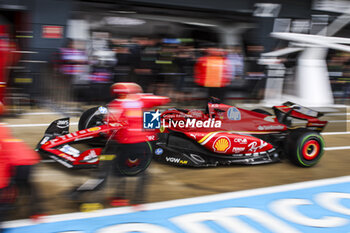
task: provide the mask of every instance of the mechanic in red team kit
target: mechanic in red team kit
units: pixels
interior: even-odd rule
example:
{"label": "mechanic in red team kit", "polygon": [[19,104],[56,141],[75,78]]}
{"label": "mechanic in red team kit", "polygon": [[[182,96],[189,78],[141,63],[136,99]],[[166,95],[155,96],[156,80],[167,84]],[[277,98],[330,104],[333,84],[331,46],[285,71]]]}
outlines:
{"label": "mechanic in red team kit", "polygon": [[[9,129],[4,124],[0,124],[0,222],[5,218],[8,210],[13,207],[17,193],[17,189],[22,193],[29,195],[29,202],[30,216],[34,218],[38,217],[41,210],[38,195],[35,186],[31,180],[31,177],[34,165],[39,162],[39,156],[35,151],[25,144],[22,140],[14,138],[12,136]],[[0,115],[3,111],[3,105],[0,103]]]}
{"label": "mechanic in red team kit", "polygon": [[125,182],[122,177],[139,175],[139,183],[135,193],[137,201],[141,201],[143,194],[143,188],[147,178],[145,171],[152,159],[152,147],[151,143],[156,140],[156,131],[143,129],[143,110],[168,103],[171,100],[167,97],[159,96],[148,94],[142,94],[142,88],[135,83],[115,83],[111,88],[112,95],[116,97],[108,106],[108,114],[105,120],[110,123],[121,123],[126,125],[112,135],[107,143],[104,154],[112,153],[116,155],[111,158],[111,155],[101,155],[98,175],[98,179],[94,179],[96,182],[89,181],[84,184],[74,191],[76,194],[80,192],[97,190],[102,186],[110,172],[111,172],[123,182],[116,187],[120,196],[111,201],[111,205],[117,206],[126,205],[122,192],[124,188]]}
{"label": "mechanic in red team kit", "polygon": [[15,189],[13,185],[11,185],[11,175],[12,177],[11,171],[13,168],[13,166],[6,156],[6,144],[4,143],[4,139],[9,138],[10,133],[8,129],[3,125],[1,123],[0,128],[0,183],[0,232],[2,232],[1,229],[1,223],[5,218],[8,211],[11,206],[13,205],[16,194],[16,193]]}
{"label": "mechanic in red team kit", "polygon": [[35,169],[35,165],[39,163],[40,159],[39,155],[31,148],[20,139],[13,138],[9,138],[2,141],[6,144],[7,149],[3,152],[7,157],[10,161],[12,166],[14,167],[13,172],[13,181],[18,189],[20,195],[25,195],[29,197],[28,210],[29,208],[29,216],[34,219],[38,217],[42,214],[41,201],[37,188],[33,179],[33,174]]}

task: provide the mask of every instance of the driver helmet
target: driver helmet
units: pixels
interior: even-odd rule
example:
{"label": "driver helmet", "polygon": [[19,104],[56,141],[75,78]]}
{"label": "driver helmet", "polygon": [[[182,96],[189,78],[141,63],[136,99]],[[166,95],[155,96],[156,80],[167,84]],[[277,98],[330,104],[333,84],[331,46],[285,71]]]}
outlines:
{"label": "driver helmet", "polygon": [[117,98],[126,98],[127,95],[131,94],[142,93],[143,91],[141,87],[138,84],[130,82],[119,82],[121,83],[116,83],[111,86],[111,95]]}

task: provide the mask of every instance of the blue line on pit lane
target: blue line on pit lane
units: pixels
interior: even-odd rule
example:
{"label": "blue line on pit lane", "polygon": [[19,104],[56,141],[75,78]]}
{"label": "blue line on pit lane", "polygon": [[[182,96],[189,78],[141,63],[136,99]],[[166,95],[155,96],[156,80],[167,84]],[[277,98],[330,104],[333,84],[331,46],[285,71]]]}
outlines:
{"label": "blue line on pit lane", "polygon": [[[59,221],[6,229],[5,233],[38,233],[43,232],[48,233],[75,232],[94,233],[115,233],[138,232],[152,233],[195,232],[201,233],[224,232],[279,232],[284,233],[309,232],[313,233],[334,232],[350,232],[350,175],[338,183],[328,182],[311,187],[307,185],[303,188],[289,189],[290,185],[276,186],[278,191],[268,192],[262,195],[261,189],[251,190],[257,194],[231,198],[215,200],[221,194],[208,196],[208,201],[196,202],[197,198],[182,200],[188,204],[182,205],[166,204],[173,202],[156,203],[145,206],[150,207],[148,211],[135,212],[96,217],[91,217],[80,219]],[[228,194],[234,196],[240,192]],[[301,187],[305,183],[299,183]],[[333,178],[332,181],[340,178]]]}

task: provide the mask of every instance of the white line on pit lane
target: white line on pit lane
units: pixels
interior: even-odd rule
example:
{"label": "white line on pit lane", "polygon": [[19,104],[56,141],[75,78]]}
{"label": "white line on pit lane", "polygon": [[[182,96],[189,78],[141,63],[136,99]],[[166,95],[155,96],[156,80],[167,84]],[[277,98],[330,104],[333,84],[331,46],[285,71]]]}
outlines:
{"label": "white line on pit lane", "polygon": [[341,146],[337,147],[325,147],[324,149],[325,151],[336,150],[346,150],[350,149],[350,146]]}
{"label": "white line on pit lane", "polygon": [[[337,123],[346,122],[350,122],[350,120],[327,120],[328,123]],[[302,121],[304,120],[293,120],[293,123],[302,123],[300,124],[304,123],[308,123],[307,122],[306,120]]]}
{"label": "white line on pit lane", "polygon": [[[21,127],[39,127],[48,126],[51,124],[17,124],[15,125],[6,125],[9,127],[14,127],[12,128]],[[78,125],[78,122],[71,122],[70,125]]]}
{"label": "white line on pit lane", "polygon": [[[64,113],[58,112],[32,112],[30,113],[22,113],[19,115],[30,115],[28,116],[33,115],[61,115]],[[81,114],[81,112],[73,111],[71,112],[65,112],[65,114],[79,114],[77,113]]]}
{"label": "white line on pit lane", "polygon": [[348,115],[346,116],[350,115],[350,113],[328,113],[323,116],[339,116]]}
{"label": "white line on pit lane", "polygon": [[350,120],[330,120],[327,122],[331,123],[335,123],[346,122],[350,122]]}
{"label": "white line on pit lane", "polygon": [[327,135],[325,136],[330,135],[341,135],[350,134],[350,132],[324,132],[320,134],[323,135]]}

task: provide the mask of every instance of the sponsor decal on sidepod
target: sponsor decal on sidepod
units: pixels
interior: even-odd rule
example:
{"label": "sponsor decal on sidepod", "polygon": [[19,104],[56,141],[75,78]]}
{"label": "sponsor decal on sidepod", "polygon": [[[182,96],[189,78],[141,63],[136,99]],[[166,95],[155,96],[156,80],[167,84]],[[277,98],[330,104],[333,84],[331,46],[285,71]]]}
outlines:
{"label": "sponsor decal on sidepod", "polygon": [[244,147],[233,147],[232,150],[233,153],[239,153],[243,152],[246,148]]}
{"label": "sponsor decal on sidepod", "polygon": [[240,144],[247,144],[247,142],[248,142],[246,138],[236,138],[235,137],[234,142],[236,142]]}
{"label": "sponsor decal on sidepod", "polygon": [[256,152],[256,150],[262,149],[263,148],[268,145],[268,143],[263,141],[263,140],[260,139],[260,144],[258,147],[258,142],[255,141],[249,144],[248,147],[250,147],[249,151]]}
{"label": "sponsor decal on sidepod", "polygon": [[230,142],[229,138],[225,137],[227,136],[222,136],[218,138],[217,138],[214,143],[213,146],[214,151],[217,152],[225,153],[231,146],[231,142]]}

